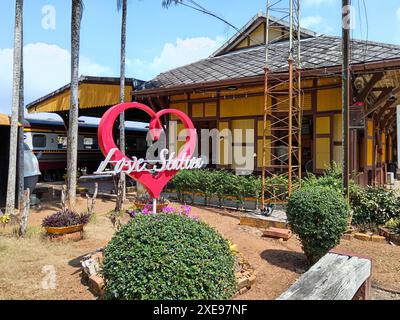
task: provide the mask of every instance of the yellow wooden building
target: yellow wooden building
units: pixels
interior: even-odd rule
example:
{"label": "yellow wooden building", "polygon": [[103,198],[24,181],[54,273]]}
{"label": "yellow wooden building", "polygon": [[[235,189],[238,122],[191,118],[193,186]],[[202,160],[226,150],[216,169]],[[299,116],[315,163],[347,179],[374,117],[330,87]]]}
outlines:
{"label": "yellow wooden building", "polygon": [[[150,81],[132,83],[132,100],[145,103],[155,109],[174,108],[186,112],[193,120],[197,129],[254,129],[255,170],[261,171],[262,162],[262,136],[264,97],[265,38],[266,32],[264,14],[257,14],[244,27],[209,58],[163,73]],[[396,108],[400,95],[400,46],[381,43],[352,40],[352,65],[351,148],[350,152],[352,173],[362,184],[384,183],[388,165],[395,162],[397,136]],[[317,34],[309,30],[301,29],[302,64],[302,102],[304,113],[302,124],[302,169],[321,173],[332,161],[341,162],[342,154],[341,38]],[[275,25],[274,32],[270,32],[271,50],[270,73],[272,79],[284,79],[288,77],[287,62],[288,43],[287,39],[288,25],[280,20],[271,18]],[[89,92],[86,87],[80,86],[84,98],[80,97],[81,115],[100,116],[116,99],[107,99],[111,84],[116,91],[117,80],[105,87],[98,87]],[[28,105],[28,112],[55,112],[64,117],[69,108],[69,101],[63,97],[70,88],[65,88]],[[220,156],[217,160],[217,168],[239,169],[237,165]],[[287,99],[285,87],[276,87],[276,96],[268,103],[277,104],[273,99]],[[280,128],[272,126],[267,133],[267,145],[274,143],[272,138]],[[242,142],[232,141],[233,152],[242,152],[245,147]],[[127,116],[129,120],[145,120],[140,114],[132,112]],[[267,166],[273,166],[273,158],[270,152],[267,156]],[[226,141],[221,140],[218,147],[223,148]],[[273,115],[268,114],[269,125]]]}
{"label": "yellow wooden building", "polygon": [[[259,13],[233,37],[209,58],[161,74],[134,92],[134,99],[144,101],[156,107],[168,107],[182,110],[190,115],[198,128],[239,129],[255,129],[255,167],[260,172],[262,165],[262,140],[264,97],[265,35],[265,16]],[[384,183],[388,165],[396,161],[394,157],[396,150],[396,105],[400,96],[400,46],[352,40],[352,100],[354,104],[351,108],[351,171],[361,184]],[[329,166],[332,161],[340,163],[342,158],[341,38],[316,34],[312,31],[301,29],[303,110],[302,133],[302,159],[303,169],[320,173]],[[272,53],[270,73],[270,78],[279,80],[287,78],[288,26],[280,20],[271,18],[275,23],[274,33],[270,32],[270,49]],[[277,86],[275,99],[288,100],[286,86]],[[272,126],[267,133],[267,145],[274,143],[272,137],[278,134],[273,132],[280,129]],[[225,160],[220,158],[218,166],[237,170],[237,164],[226,165]],[[242,153],[245,146],[233,140],[233,148]],[[271,152],[267,153],[267,167],[273,164]],[[267,124],[271,123],[272,114],[269,114]],[[273,105],[277,105],[277,101],[268,101]]]}

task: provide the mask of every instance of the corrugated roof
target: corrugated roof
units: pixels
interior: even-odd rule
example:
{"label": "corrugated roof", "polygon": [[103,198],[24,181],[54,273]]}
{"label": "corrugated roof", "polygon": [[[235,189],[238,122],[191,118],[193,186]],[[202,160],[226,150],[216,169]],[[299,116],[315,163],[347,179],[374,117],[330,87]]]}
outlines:
{"label": "corrugated roof", "polygon": [[[215,56],[221,55],[229,51],[234,48],[237,44],[245,38],[249,36],[250,32],[256,29],[260,24],[265,24],[266,18],[266,13],[260,12],[252,18],[247,24],[234,35],[221,47],[217,51],[212,54],[213,58]],[[279,26],[286,30],[289,30],[290,24],[282,18],[279,18],[271,16],[269,18],[271,25]],[[316,32],[309,30],[305,28],[300,28],[301,38],[315,37],[317,34]]]}
{"label": "corrugated roof", "polygon": [[[149,89],[164,88],[171,88],[189,85],[204,84],[208,82],[220,81],[234,79],[238,79],[263,75],[263,69],[265,65],[265,45],[235,51],[220,56],[212,57],[162,73],[152,80],[147,82],[143,86],[138,87],[137,91]],[[302,62],[302,68],[307,69],[326,68],[331,67],[340,66],[342,62],[341,45],[341,38],[332,36],[321,35],[307,39],[301,40]],[[375,62],[400,58],[400,46],[368,41],[352,40],[351,46],[352,50],[352,64]],[[283,42],[278,42],[270,45],[270,70],[273,72],[282,72],[287,71],[288,45],[287,41]]]}
{"label": "corrugated roof", "polygon": [[[82,75],[79,79],[79,85],[87,83],[100,84],[120,85],[120,78],[112,77],[100,77],[86,76]],[[42,103],[64,92],[67,92],[70,88],[70,82],[64,86],[38,99],[28,104],[27,104],[26,108],[29,110]],[[143,85],[144,81],[132,78],[126,78],[125,80],[127,86],[131,86],[134,88]]]}

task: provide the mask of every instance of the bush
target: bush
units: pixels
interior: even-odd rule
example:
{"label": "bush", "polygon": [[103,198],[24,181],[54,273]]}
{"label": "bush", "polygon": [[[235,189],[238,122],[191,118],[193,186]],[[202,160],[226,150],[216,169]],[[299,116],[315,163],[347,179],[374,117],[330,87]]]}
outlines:
{"label": "bush", "polygon": [[[331,166],[326,170],[324,171],[323,175],[318,177],[310,172],[305,179],[304,177],[302,184],[302,187],[318,187],[316,186],[327,187],[333,189],[339,192],[342,192],[342,166],[334,162],[332,162]],[[353,180],[349,180],[349,185],[350,197],[360,188]]]}
{"label": "bush", "polygon": [[386,222],[385,227],[392,230],[392,231],[396,233],[400,233],[400,218],[391,218],[390,220]]}
{"label": "bush", "polygon": [[[259,200],[261,196],[261,178],[255,175],[241,176],[237,175],[232,172],[224,170],[212,170],[205,169],[201,170],[187,170],[181,171],[172,179],[179,199],[184,203],[184,193],[191,193],[194,197],[194,193],[200,193],[204,198],[206,205],[212,197],[216,197],[219,201],[221,207],[226,198],[231,197],[236,199],[237,204],[243,206],[245,197],[251,197]],[[266,183],[266,189],[265,194],[268,199],[272,193],[281,195],[282,200],[286,199],[287,191],[287,178],[279,175],[275,175],[267,178]]]}
{"label": "bush", "polygon": [[400,200],[394,191],[383,188],[369,187],[364,189],[360,188],[351,195],[351,204],[354,211],[353,218],[353,224],[362,228],[363,229],[373,229],[381,225],[383,225],[392,218],[400,218]]}
{"label": "bush", "polygon": [[88,223],[90,219],[91,215],[91,214],[88,213],[84,214],[79,214],[72,211],[67,210],[65,211],[60,211],[43,219],[42,223],[42,227],[66,227],[83,224],[84,225]]}
{"label": "bush", "polygon": [[329,188],[319,186],[304,188],[294,192],[289,199],[287,210],[287,217],[292,230],[300,237],[301,243],[308,260],[311,264],[317,261],[340,242],[341,235],[346,231],[349,209],[342,195],[336,191]]}
{"label": "bush", "polygon": [[106,248],[103,271],[106,281],[106,298],[113,299],[136,300],[136,299],[151,300],[158,299],[162,300],[215,299],[230,299],[235,292],[236,287],[234,271],[234,258],[230,251],[228,242],[213,229],[204,223],[194,220],[182,215],[170,214],[157,214],[155,215],[137,215],[114,236]]}

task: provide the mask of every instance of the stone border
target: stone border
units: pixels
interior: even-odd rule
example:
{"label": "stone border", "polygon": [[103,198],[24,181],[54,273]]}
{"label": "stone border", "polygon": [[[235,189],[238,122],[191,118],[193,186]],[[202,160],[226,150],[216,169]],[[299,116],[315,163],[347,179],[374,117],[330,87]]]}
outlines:
{"label": "stone border", "polygon": [[[106,283],[101,273],[101,268],[104,257],[104,248],[100,248],[95,251],[84,256],[79,263],[81,263],[82,277],[86,280],[92,293],[99,297],[103,296],[105,292]],[[241,253],[236,252],[234,253],[235,259],[235,274],[237,286],[235,294],[233,298],[249,291],[256,280],[256,275],[255,271],[245,259]]]}
{"label": "stone border", "polygon": [[381,235],[372,234],[357,232],[349,232],[351,233],[346,233],[340,238],[343,240],[351,241],[354,238],[361,241],[370,242],[368,241],[379,243],[387,243],[388,241],[386,237]]}
{"label": "stone border", "polygon": [[387,241],[391,242],[397,245],[400,245],[400,234],[397,234],[393,232],[389,229],[384,227],[379,227],[378,230],[379,230],[379,234],[387,239]]}
{"label": "stone border", "polygon": [[247,261],[242,254],[237,252],[235,255],[235,274],[237,285],[236,294],[233,296],[236,297],[245,293],[253,286],[256,280],[256,275],[255,271]]}

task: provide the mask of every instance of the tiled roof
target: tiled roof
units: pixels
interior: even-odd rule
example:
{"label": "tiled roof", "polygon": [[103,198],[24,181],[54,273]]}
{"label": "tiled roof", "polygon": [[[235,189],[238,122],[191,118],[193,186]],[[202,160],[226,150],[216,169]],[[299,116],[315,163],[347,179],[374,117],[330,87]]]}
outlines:
{"label": "tiled roof", "polygon": [[[152,80],[145,83],[139,90],[162,88],[170,88],[190,85],[203,84],[209,82],[243,78],[263,75],[263,69],[265,65],[265,46],[258,46],[228,53],[220,56],[212,57],[162,73]],[[341,52],[341,38],[331,36],[321,35],[301,41],[302,63],[302,69],[310,69],[340,66],[342,57]],[[367,41],[353,40],[351,45],[352,49],[352,59],[351,63],[355,64],[359,63],[380,61],[398,58],[400,58],[400,46],[386,44]],[[288,47],[288,42],[278,42],[270,45],[270,70],[273,72],[283,72],[287,70]]]}

